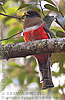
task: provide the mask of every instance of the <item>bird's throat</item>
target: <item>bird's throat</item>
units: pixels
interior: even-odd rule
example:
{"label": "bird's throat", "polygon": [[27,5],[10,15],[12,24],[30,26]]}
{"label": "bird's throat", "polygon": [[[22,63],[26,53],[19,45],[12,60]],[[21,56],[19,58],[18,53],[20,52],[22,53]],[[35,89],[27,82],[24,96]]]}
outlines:
{"label": "bird's throat", "polygon": [[36,27],[44,23],[42,19],[38,17],[35,17],[31,18],[25,18],[23,26],[23,30],[26,30],[24,29],[29,28],[35,26]]}

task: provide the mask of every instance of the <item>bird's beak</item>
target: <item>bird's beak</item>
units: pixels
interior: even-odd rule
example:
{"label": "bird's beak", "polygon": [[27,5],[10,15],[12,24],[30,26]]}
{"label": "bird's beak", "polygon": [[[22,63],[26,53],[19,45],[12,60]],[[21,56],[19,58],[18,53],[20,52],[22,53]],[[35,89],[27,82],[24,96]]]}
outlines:
{"label": "bird's beak", "polygon": [[25,16],[29,15],[26,11],[21,18],[22,20],[22,22],[24,22]]}
{"label": "bird's beak", "polygon": [[28,15],[29,15],[26,11],[24,14],[25,16]]}

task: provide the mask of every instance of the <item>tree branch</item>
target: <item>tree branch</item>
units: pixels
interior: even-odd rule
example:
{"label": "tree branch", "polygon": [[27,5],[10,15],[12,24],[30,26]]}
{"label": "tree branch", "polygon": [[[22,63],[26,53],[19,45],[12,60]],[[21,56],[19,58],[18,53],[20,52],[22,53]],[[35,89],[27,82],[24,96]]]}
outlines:
{"label": "tree branch", "polygon": [[43,9],[41,5],[41,0],[39,0],[40,6],[42,13],[44,16],[45,18],[45,15],[43,11]]}
{"label": "tree branch", "polygon": [[7,16],[5,17],[15,18],[21,20],[22,18],[15,16],[8,15],[1,13],[0,14],[0,15]]}
{"label": "tree branch", "polygon": [[24,31],[21,31],[7,38],[1,39],[0,41],[2,41],[10,39],[15,36],[23,32]]}
{"label": "tree branch", "polygon": [[7,59],[21,57],[25,57],[29,55],[32,55],[46,53],[56,53],[65,52],[65,38],[57,38],[53,39],[54,38],[50,39],[46,39],[33,41],[27,42],[13,43],[14,44],[2,45],[0,47],[0,59]]}

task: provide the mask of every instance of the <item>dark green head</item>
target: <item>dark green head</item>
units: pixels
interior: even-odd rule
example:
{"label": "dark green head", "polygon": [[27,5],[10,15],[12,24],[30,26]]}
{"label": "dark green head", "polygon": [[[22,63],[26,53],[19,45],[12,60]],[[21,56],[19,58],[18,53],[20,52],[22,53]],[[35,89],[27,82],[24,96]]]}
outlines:
{"label": "dark green head", "polygon": [[39,12],[32,10],[29,10],[23,14],[28,18],[31,17],[40,17],[41,18],[40,14],[39,13]]}

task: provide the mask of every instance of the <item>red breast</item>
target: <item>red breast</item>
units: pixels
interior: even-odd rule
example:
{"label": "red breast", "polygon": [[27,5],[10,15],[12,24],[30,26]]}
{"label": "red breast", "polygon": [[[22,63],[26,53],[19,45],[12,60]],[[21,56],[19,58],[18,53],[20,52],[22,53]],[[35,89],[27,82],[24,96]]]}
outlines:
{"label": "red breast", "polygon": [[29,31],[29,27],[27,31],[24,30],[25,42],[26,40],[26,42],[35,40],[48,39],[49,38],[48,35],[43,28],[43,25],[45,24],[40,25],[42,26],[35,26],[38,28],[34,29],[31,29],[31,27]]}

